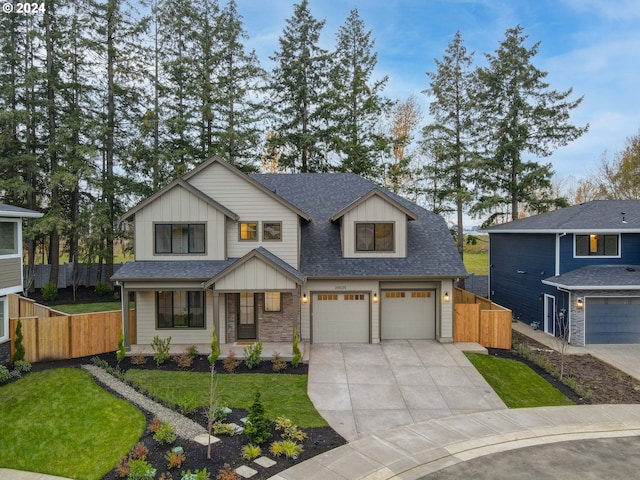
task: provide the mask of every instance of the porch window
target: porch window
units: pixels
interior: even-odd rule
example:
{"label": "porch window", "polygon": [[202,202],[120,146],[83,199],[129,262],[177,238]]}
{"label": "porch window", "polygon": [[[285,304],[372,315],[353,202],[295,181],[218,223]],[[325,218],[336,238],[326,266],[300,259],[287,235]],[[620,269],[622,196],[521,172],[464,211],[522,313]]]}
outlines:
{"label": "porch window", "polygon": [[204,292],[200,291],[163,291],[157,293],[157,322],[158,328],[205,328],[204,311]]}
{"label": "porch window", "polygon": [[356,223],[355,227],[356,233],[356,251],[361,252],[392,252],[394,249],[394,223]]}
{"label": "porch window", "polygon": [[0,222],[0,255],[18,255],[18,226],[17,222]]}
{"label": "porch window", "polygon": [[254,241],[258,240],[258,230],[257,226],[258,226],[257,222],[241,222],[239,228],[239,236],[240,240],[245,241]]}
{"label": "porch window", "polygon": [[604,256],[619,257],[619,234],[588,234],[590,235],[577,234],[575,237],[575,256],[579,257],[584,256]]}
{"label": "porch window", "polygon": [[281,292],[265,292],[265,301],[264,308],[265,312],[277,312],[281,311]]}
{"label": "porch window", "polygon": [[201,254],[205,253],[205,224],[155,224],[155,254]]}

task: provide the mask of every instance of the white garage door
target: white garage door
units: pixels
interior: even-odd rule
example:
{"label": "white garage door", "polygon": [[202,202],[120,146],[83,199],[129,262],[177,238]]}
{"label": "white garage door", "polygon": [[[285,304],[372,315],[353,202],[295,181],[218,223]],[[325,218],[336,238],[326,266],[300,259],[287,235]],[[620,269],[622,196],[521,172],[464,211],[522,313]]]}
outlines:
{"label": "white garage door", "polygon": [[342,292],[340,293],[314,293],[312,297],[312,343],[369,343],[370,306],[368,293]]}
{"label": "white garage door", "polygon": [[381,307],[381,336],[382,340],[399,339],[434,339],[436,334],[435,290],[388,290],[382,292]]}

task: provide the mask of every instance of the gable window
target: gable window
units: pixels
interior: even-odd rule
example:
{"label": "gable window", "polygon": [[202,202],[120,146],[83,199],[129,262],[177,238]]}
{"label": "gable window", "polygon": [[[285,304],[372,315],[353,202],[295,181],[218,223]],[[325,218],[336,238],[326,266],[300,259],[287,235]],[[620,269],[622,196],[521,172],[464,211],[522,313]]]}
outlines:
{"label": "gable window", "polygon": [[264,311],[267,312],[277,312],[281,311],[281,296],[280,292],[265,292],[265,296]]}
{"label": "gable window", "polygon": [[588,256],[608,256],[619,257],[619,234],[575,234],[575,254],[577,257]]}
{"label": "gable window", "polygon": [[263,222],[263,235],[262,237],[264,241],[277,241],[282,240],[282,222]]}
{"label": "gable window", "polygon": [[162,291],[157,293],[157,324],[158,328],[204,328],[205,324],[204,317],[204,292],[200,291]]}
{"label": "gable window", "polygon": [[245,241],[254,241],[258,240],[258,233],[257,222],[240,222],[240,228],[239,232],[240,240]]}
{"label": "gable window", "polygon": [[205,224],[155,224],[155,254],[198,254],[205,253]]}
{"label": "gable window", "polygon": [[356,233],[356,251],[361,252],[392,252],[394,249],[394,223],[356,223],[355,227]]}
{"label": "gable window", "polygon": [[18,254],[18,226],[17,222],[0,222],[0,255],[14,255]]}

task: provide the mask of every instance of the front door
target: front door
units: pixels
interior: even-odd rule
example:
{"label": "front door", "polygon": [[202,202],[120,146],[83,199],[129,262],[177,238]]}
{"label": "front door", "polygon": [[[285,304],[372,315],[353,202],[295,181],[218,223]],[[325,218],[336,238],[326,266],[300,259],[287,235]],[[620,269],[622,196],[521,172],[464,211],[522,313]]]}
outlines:
{"label": "front door", "polygon": [[255,297],[253,292],[241,292],[239,295],[239,299],[237,323],[237,340],[256,340],[256,318]]}
{"label": "front door", "polygon": [[556,306],[555,302],[556,300],[554,296],[546,294],[544,294],[544,332],[551,335],[555,335],[555,322]]}

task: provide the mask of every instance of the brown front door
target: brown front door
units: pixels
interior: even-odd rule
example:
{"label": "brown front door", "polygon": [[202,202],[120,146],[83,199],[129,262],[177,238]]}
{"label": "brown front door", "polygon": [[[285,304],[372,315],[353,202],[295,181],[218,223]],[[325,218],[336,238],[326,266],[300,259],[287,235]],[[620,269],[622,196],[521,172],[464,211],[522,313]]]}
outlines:
{"label": "brown front door", "polygon": [[237,340],[256,340],[256,318],[255,295],[251,292],[241,292],[239,295],[239,299],[237,323]]}

